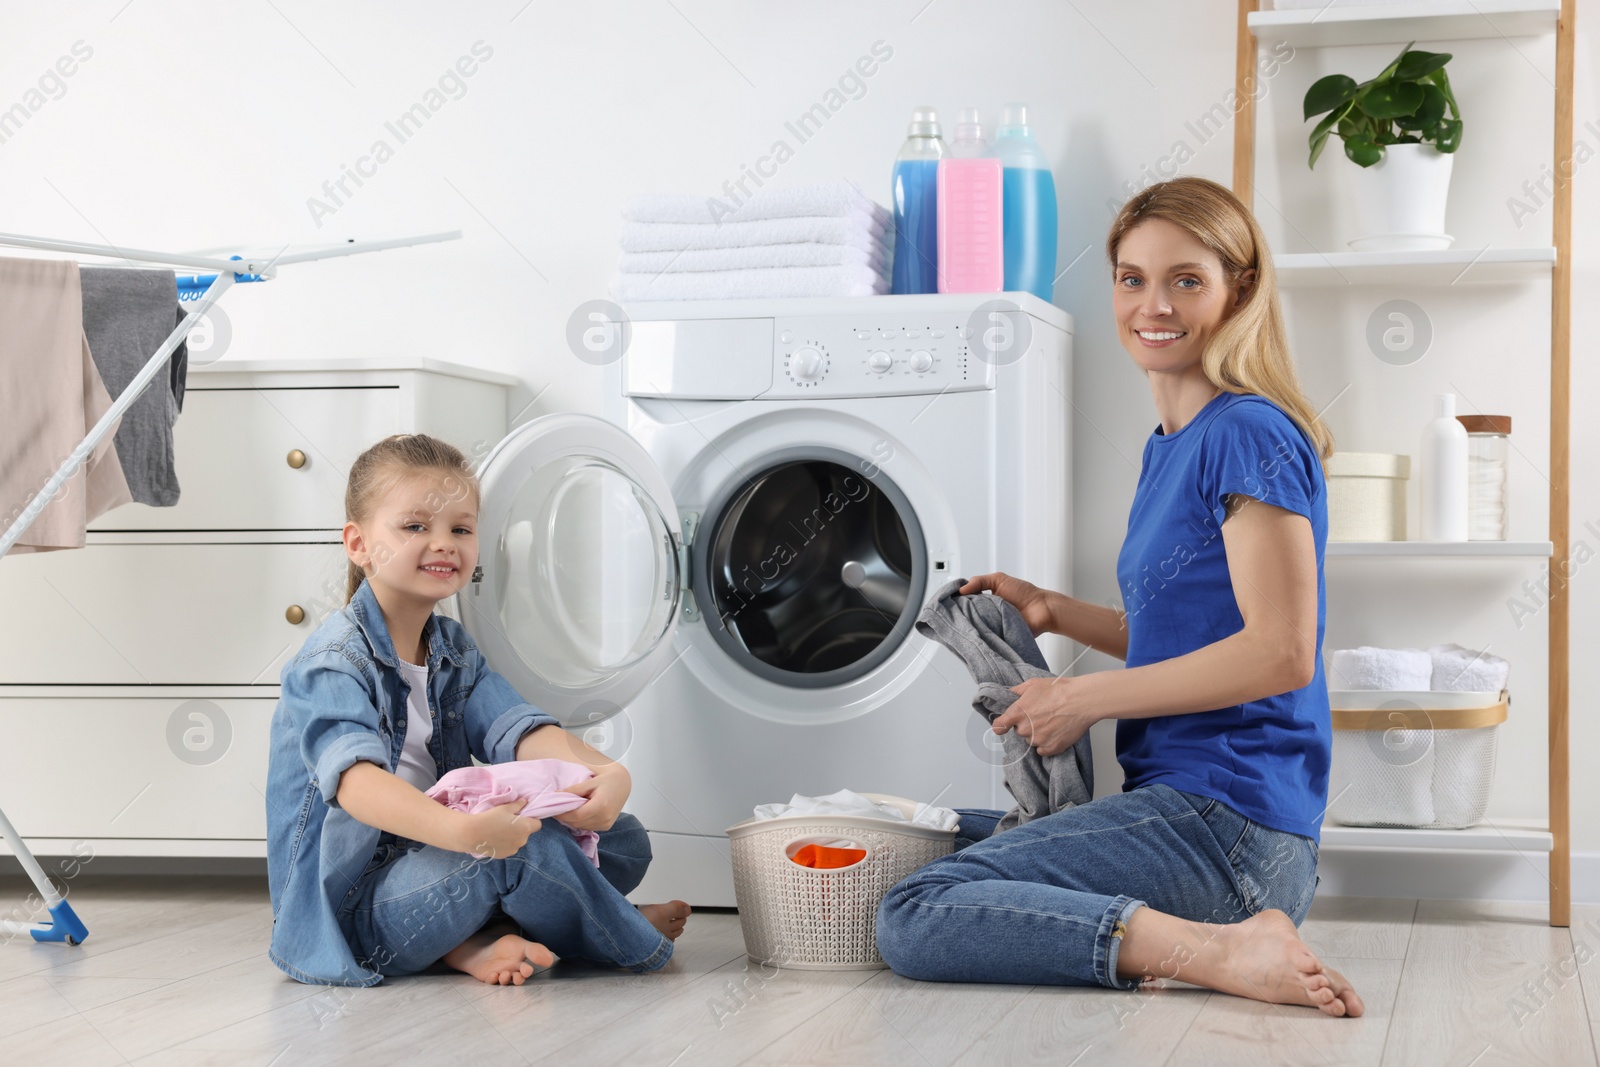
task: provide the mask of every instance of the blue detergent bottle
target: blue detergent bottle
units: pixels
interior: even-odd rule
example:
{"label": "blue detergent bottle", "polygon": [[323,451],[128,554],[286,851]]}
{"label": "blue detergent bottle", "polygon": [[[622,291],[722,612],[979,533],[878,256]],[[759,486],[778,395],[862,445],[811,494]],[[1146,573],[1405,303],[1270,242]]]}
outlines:
{"label": "blue detergent bottle", "polygon": [[921,294],[937,292],[937,162],[947,154],[934,107],[918,107],[913,110],[907,138],[896,158],[892,175],[894,230],[892,294]]}
{"label": "blue detergent bottle", "polygon": [[1056,265],[1058,213],[1054,181],[1048,160],[1027,123],[1026,106],[1020,103],[1006,104],[990,153],[1002,160],[1003,172],[1004,287],[1008,291],[1029,291],[1049,303],[1052,299]]}

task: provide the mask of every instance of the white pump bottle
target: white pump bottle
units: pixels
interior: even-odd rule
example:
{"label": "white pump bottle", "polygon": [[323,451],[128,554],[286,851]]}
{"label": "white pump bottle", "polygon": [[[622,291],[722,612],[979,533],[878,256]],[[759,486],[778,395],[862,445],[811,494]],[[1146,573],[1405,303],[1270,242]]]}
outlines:
{"label": "white pump bottle", "polygon": [[1468,541],[1468,438],[1465,428],[1456,418],[1455,393],[1445,393],[1436,396],[1435,417],[1424,426],[1419,457],[1421,470],[1420,524],[1421,540],[1444,542]]}

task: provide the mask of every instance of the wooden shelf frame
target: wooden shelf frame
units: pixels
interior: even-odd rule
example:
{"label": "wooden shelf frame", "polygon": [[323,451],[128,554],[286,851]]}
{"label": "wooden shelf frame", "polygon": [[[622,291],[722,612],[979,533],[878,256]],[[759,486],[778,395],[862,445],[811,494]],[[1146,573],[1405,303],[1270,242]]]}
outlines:
{"label": "wooden shelf frame", "polygon": [[[1550,926],[1571,927],[1570,696],[1570,588],[1559,566],[1572,556],[1570,501],[1571,456],[1570,449],[1572,179],[1558,180],[1552,198],[1551,335],[1549,532],[1552,548],[1548,563],[1548,763],[1549,900]],[[1424,11],[1416,5],[1375,7],[1331,20],[1274,18],[1258,12],[1259,0],[1238,0],[1236,32],[1236,110],[1233,152],[1233,190],[1252,210],[1255,204],[1256,72],[1258,41],[1251,27],[1251,15],[1274,40],[1284,34],[1267,28],[1276,23],[1293,23],[1296,46],[1335,46],[1357,42],[1346,38],[1358,22],[1361,42],[1443,39],[1464,29],[1463,12]],[[1534,9],[1517,16],[1521,33],[1548,32],[1554,14],[1556,73],[1552,162],[1559,177],[1562,161],[1572,160],[1574,145],[1575,0],[1558,3],[1494,3],[1495,11],[1519,6]]]}

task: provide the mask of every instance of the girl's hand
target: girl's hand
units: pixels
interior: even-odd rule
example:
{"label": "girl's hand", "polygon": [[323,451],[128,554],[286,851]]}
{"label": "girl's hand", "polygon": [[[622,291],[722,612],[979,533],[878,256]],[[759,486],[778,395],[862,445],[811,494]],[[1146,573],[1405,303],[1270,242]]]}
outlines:
{"label": "girl's hand", "polygon": [[973,595],[987,590],[1007,601],[1017,609],[1035,637],[1049,631],[1054,620],[1049,604],[1050,593],[1028,582],[1000,572],[972,577],[958,592],[962,595]]}
{"label": "girl's hand", "polygon": [[1051,756],[1064,752],[1084,736],[1099,717],[1088,707],[1081,693],[1081,679],[1066,677],[1032,678],[1012,688],[1020,698],[991,724],[996,735],[1013,728],[1035,748],[1040,756]]}
{"label": "girl's hand", "polygon": [[542,824],[539,819],[519,816],[518,812],[525,806],[525,802],[519,800],[477,813],[462,815],[456,851],[467,852],[480,859],[504,858],[513,854],[524,846],[531,835],[539,830]]}
{"label": "girl's hand", "polygon": [[567,792],[587,797],[586,803],[568,812],[554,816],[562,824],[575,829],[601,831],[610,829],[620,814],[630,792],[631,782],[626,776],[615,772],[621,769],[619,765],[612,765],[599,771],[595,777],[567,788]]}

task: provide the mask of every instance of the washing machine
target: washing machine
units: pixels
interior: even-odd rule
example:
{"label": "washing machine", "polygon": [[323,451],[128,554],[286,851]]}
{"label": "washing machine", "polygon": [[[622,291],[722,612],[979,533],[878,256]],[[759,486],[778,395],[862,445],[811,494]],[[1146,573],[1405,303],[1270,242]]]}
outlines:
{"label": "washing machine", "polygon": [[[970,706],[974,685],[957,657],[914,631],[914,620],[932,592],[949,579],[1002,569],[1058,591],[1069,586],[1070,316],[1027,293],[633,304],[605,316],[620,356],[607,364],[605,418],[573,414],[539,417],[513,430],[481,463],[480,570],[459,598],[462,619],[491,663],[529,700],[629,768],[634,784],[628,808],[650,832],[655,859],[634,900],[681,898],[701,907],[735,904],[725,828],[750,816],[754,805],[852,788],[956,806],[1007,807],[998,742]],[[1065,640],[1048,636],[1040,643],[1053,668],[1068,666]]]}

